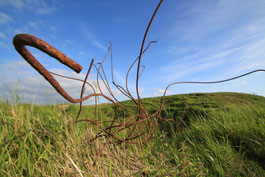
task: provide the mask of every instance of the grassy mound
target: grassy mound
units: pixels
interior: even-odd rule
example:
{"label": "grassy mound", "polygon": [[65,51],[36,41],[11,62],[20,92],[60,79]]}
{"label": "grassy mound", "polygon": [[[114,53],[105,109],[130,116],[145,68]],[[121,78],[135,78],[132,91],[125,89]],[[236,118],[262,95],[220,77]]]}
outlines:
{"label": "grassy mound", "polygon": [[[265,175],[265,98],[260,96],[236,93],[196,93],[192,94],[167,96],[165,103],[166,107],[161,114],[163,118],[173,118],[181,122],[179,132],[175,134],[176,128],[171,122],[160,121],[159,134],[146,144],[140,144],[128,146],[110,144],[103,150],[102,145],[107,139],[100,138],[93,142],[87,141],[94,135],[95,131],[88,123],[72,124],[78,111],[78,105],[59,105],[39,106],[28,104],[21,104],[13,105],[6,102],[0,102],[0,176],[131,176],[260,176]],[[110,103],[99,106],[98,118],[108,119],[113,117],[114,107]],[[142,99],[150,113],[155,111],[160,107],[161,97]],[[94,116],[94,106],[85,106],[81,118],[89,118]],[[124,104],[131,105],[131,101],[125,101]]]}

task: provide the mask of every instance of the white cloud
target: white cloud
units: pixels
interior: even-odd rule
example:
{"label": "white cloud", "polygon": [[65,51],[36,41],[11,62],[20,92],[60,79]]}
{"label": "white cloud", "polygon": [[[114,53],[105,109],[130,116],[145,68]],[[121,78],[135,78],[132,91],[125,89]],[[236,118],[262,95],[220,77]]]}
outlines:
{"label": "white cloud", "polygon": [[[31,101],[35,101],[35,103],[42,104],[47,103],[48,96],[44,93],[49,91],[51,101],[55,100],[57,102],[66,102],[66,100],[56,92],[54,88],[41,76],[37,74],[31,66],[23,60],[21,61],[17,61],[7,62],[1,65],[1,78],[3,81],[0,88],[1,97],[8,98],[12,98],[12,91],[15,89],[19,91],[21,97],[23,94],[24,101],[28,102]],[[59,78],[59,83],[63,82],[62,86],[65,86],[65,90],[69,91],[72,96],[76,98],[80,96],[80,83],[75,83],[75,81],[70,81],[65,79]],[[64,73],[68,74],[66,70]],[[69,73],[70,76],[74,74]],[[61,71],[56,71],[59,72]]]}
{"label": "white cloud", "polygon": [[89,27],[82,24],[77,25],[79,26],[79,28],[80,32],[85,39],[89,41],[94,45],[105,52],[107,51],[107,48],[97,40],[95,34],[88,28]]}
{"label": "white cloud", "polygon": [[49,6],[45,3],[42,3],[42,7],[39,8],[35,11],[39,14],[48,14],[54,11],[55,10],[56,10],[55,6]]}
{"label": "white cloud", "polygon": [[27,26],[23,26],[23,27],[15,29],[14,30],[15,35],[16,34],[27,33],[29,32],[29,27]]}
{"label": "white cloud", "polygon": [[32,21],[28,23],[30,27],[35,28],[33,29],[38,29],[39,25],[38,23],[34,22],[33,23]]}
{"label": "white cloud", "polygon": [[10,0],[10,4],[15,7],[18,8],[23,8],[25,6],[25,2],[22,1],[24,0]]}
{"label": "white cloud", "polygon": [[126,81],[126,75],[125,74],[123,75],[117,71],[116,70],[112,71],[114,72],[114,80],[116,83],[116,84],[120,85],[124,85],[125,87]]}
{"label": "white cloud", "polygon": [[224,0],[222,1],[197,1],[186,6],[182,15],[177,15],[176,21],[174,25],[169,26],[169,31],[166,35],[174,45],[170,46],[168,51],[175,56],[175,60],[168,63],[160,67],[162,74],[157,79],[165,78],[163,81],[171,82],[193,78],[205,80],[216,78],[221,78],[229,76],[234,76],[253,69],[265,68],[264,58],[265,60],[265,14],[263,13],[265,9],[265,2],[256,0],[250,1],[243,4],[238,0],[232,1]]}
{"label": "white cloud", "polygon": [[2,12],[0,12],[0,23],[8,23],[11,19],[11,17],[6,14]]}
{"label": "white cloud", "polygon": [[5,39],[6,39],[6,37],[4,33],[0,32],[0,38]]}
{"label": "white cloud", "polygon": [[94,39],[92,41],[93,44],[104,51],[107,51],[107,48],[102,44],[98,41]]}
{"label": "white cloud", "polygon": [[247,84],[247,81],[243,80],[245,81],[241,81],[242,86],[243,85]]}
{"label": "white cloud", "polygon": [[162,74],[157,78],[160,80],[167,81],[167,83],[169,83],[177,81],[182,80],[190,76],[194,76],[198,73],[213,69],[225,63],[225,60],[222,58],[233,55],[238,49],[232,49],[230,50],[222,51],[219,53],[213,54],[208,56],[202,53],[198,53],[194,55],[181,58],[170,63],[164,67],[160,68],[163,74]]}
{"label": "white cloud", "polygon": [[[16,94],[21,97],[23,97],[23,101],[28,102],[32,101],[37,104],[47,104],[47,100],[51,99],[49,103],[54,103],[52,102],[61,103],[68,101],[62,97],[43,77],[36,72],[33,72],[34,70],[28,63],[22,60],[22,61],[10,61],[0,65],[0,78],[2,82],[0,86],[0,97],[5,98],[12,99],[12,95],[14,90],[16,90]],[[67,93],[74,98],[80,98],[80,94],[83,82],[62,78],[63,77],[53,76],[60,84],[64,88]],[[61,69],[51,69],[50,71],[54,72],[58,74],[83,80],[86,74],[82,73],[78,74]],[[124,97],[115,87],[111,86],[113,92],[117,99],[124,99]],[[99,83],[103,93],[110,97],[110,95],[107,90],[102,81],[99,81]],[[96,90],[98,92],[95,85],[96,81],[94,75],[90,75],[92,76],[88,80]],[[91,88],[87,84],[84,96],[85,96],[93,92]],[[91,98],[83,103],[89,104],[93,104],[95,99]],[[101,102],[105,102],[103,98]]]}
{"label": "white cloud", "polygon": [[[29,21],[29,22],[24,24],[20,26],[15,26],[17,27],[13,29],[13,30],[15,34],[27,33],[31,33],[32,35],[32,32],[38,34],[39,34],[44,30],[47,28],[48,24],[47,24],[41,20],[36,20],[38,21]],[[53,33],[49,33],[50,37],[52,34]],[[44,37],[46,37],[45,35]]]}
{"label": "white cloud", "polygon": [[182,14],[176,14],[175,24],[169,27],[170,28],[169,35],[178,37],[181,40],[195,41],[210,34],[213,32],[220,31],[224,29],[229,33],[229,30],[238,26],[243,25],[248,26],[248,24],[254,21],[258,21],[260,18],[263,21],[265,6],[264,1],[254,0],[243,3],[239,0],[229,1],[231,0],[213,1],[205,0],[206,1],[187,2],[182,3],[184,4],[189,4],[183,7],[186,9],[182,9]]}
{"label": "white cloud", "polygon": [[0,47],[8,49],[9,47],[7,44],[1,41],[0,42]]}
{"label": "white cloud", "polygon": [[57,1],[52,1],[34,0],[1,0],[0,3],[1,6],[11,6],[19,10],[27,9],[28,10],[34,11],[39,14],[47,14],[52,12],[55,10],[56,10]]}
{"label": "white cloud", "polygon": [[[165,91],[165,89],[158,88],[154,88],[155,92],[154,91],[153,96],[158,97],[159,96],[163,96],[163,95]],[[172,92],[168,90],[167,89],[166,95],[170,94]]]}
{"label": "white cloud", "polygon": [[54,26],[50,26],[50,28],[53,32],[57,31],[57,28]]}

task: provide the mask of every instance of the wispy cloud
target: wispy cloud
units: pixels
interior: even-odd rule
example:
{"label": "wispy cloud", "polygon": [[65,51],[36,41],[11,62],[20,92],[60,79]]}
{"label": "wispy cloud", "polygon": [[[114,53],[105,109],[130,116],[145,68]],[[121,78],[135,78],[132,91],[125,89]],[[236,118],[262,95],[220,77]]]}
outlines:
{"label": "wispy cloud", "polygon": [[[38,36],[38,37],[42,38],[44,37],[48,38],[48,36],[50,36],[54,35],[54,31],[52,26],[48,24],[41,20],[32,21],[34,20],[24,23],[20,26],[21,25],[17,25],[16,28],[9,28],[13,30],[13,34],[26,33],[33,34],[31,35],[38,34]],[[44,34],[41,36],[39,36],[40,34]],[[48,30],[49,32],[47,32]],[[48,35],[46,34],[48,33]]]}
{"label": "wispy cloud", "polygon": [[14,33],[17,34],[24,33],[28,33],[30,28],[27,26],[21,26],[23,27],[14,29]]}
{"label": "wispy cloud", "polygon": [[9,47],[7,44],[1,41],[0,42],[0,47],[8,49]]}
{"label": "wispy cloud", "polygon": [[56,1],[51,1],[33,0],[2,0],[0,3],[1,6],[10,6],[17,9],[17,10],[21,10],[25,9],[29,10],[34,11],[39,14],[47,14],[53,12],[55,9],[56,11]]}
{"label": "wispy cloud", "polygon": [[265,67],[264,58],[265,60],[265,14],[263,13],[265,9],[265,2],[255,0],[242,4],[239,0],[233,1],[224,0],[224,1],[197,1],[190,6],[186,6],[185,13],[177,17],[174,25],[170,26],[170,30],[167,36],[170,36],[173,45],[169,47],[169,53],[174,54],[176,59],[161,67],[162,76],[157,79],[166,78],[167,83],[194,78],[205,78],[204,80],[215,78],[220,78],[237,74],[244,72],[249,69]]}
{"label": "wispy cloud", "polygon": [[92,39],[92,43],[100,49],[104,51],[107,51],[107,48],[102,44],[98,41],[94,39]]}
{"label": "wispy cloud", "polygon": [[10,0],[9,3],[13,6],[17,8],[21,8],[25,6],[25,2],[24,4],[23,0]]}
{"label": "wispy cloud", "polygon": [[6,39],[6,37],[4,33],[0,32],[0,38],[5,39]]}
{"label": "wispy cloud", "polygon": [[[163,96],[163,95],[165,91],[165,89],[158,88],[154,88],[155,91],[152,96],[158,97],[159,96]],[[171,93],[172,92],[168,90],[166,94],[167,95]]]}
{"label": "wispy cloud", "polygon": [[[56,91],[42,76],[35,72],[33,68],[29,64],[24,61],[14,61],[12,62],[7,62],[1,65],[1,70],[0,75],[2,82],[0,88],[1,97],[11,99],[14,89],[17,90],[18,94],[23,95],[25,102],[35,101],[35,103],[40,104],[47,104],[48,97],[50,97],[52,101],[56,101],[57,103],[68,102],[60,95]],[[59,77],[55,77],[62,86],[72,97],[77,98],[80,96],[81,86],[82,86],[82,82],[73,81]],[[78,75],[74,73],[68,71],[60,70],[53,69],[52,71],[57,73],[66,75],[72,77],[82,78],[83,79],[85,75],[83,74]],[[47,92],[50,94],[47,96]]]}
{"label": "wispy cloud", "polygon": [[105,51],[109,50],[101,43],[97,39],[95,35],[89,28],[89,27],[82,24],[77,25],[79,26],[79,28],[80,32],[85,39],[89,41],[94,45],[100,49],[104,51]]}
{"label": "wispy cloud", "polygon": [[34,29],[38,29],[39,28],[39,24],[35,22],[32,22],[32,21],[28,23],[30,27],[32,27]]}
{"label": "wispy cloud", "polygon": [[[24,102],[33,102],[37,104],[47,104],[48,99],[52,104],[54,100],[57,103],[64,103],[68,101],[61,96],[43,77],[36,72],[34,70],[29,64],[24,61],[12,61],[1,65],[0,78],[2,82],[0,86],[0,97],[3,98],[12,99],[12,95],[14,94],[14,89],[17,95],[24,98],[23,99]],[[63,77],[54,76],[54,77],[66,91],[70,95],[74,98],[79,98],[83,82],[62,78]],[[84,73],[77,74],[63,69],[51,69],[50,71],[58,74],[83,80],[85,77]],[[119,92],[116,88],[112,87],[112,90],[115,96],[119,99],[124,99],[123,95]],[[99,81],[100,86],[103,93],[110,97],[110,95],[107,90],[102,81]],[[88,81],[96,90],[98,92],[96,85],[95,87],[96,81],[93,75]],[[93,91],[90,86],[86,86],[86,90],[84,96],[91,94]],[[90,99],[84,102],[87,104],[93,104],[95,99]]]}
{"label": "wispy cloud", "polygon": [[159,77],[160,81],[163,77],[163,81],[165,81],[169,83],[181,80],[182,81],[188,79],[192,76],[196,78],[196,74],[215,69],[217,67],[224,64],[226,62],[224,58],[229,56],[233,56],[239,48],[235,48],[235,49],[226,50],[215,54],[209,55],[199,52],[191,56],[187,56],[174,61],[173,61],[164,67],[160,68],[162,73],[164,73]]}
{"label": "wispy cloud", "polygon": [[0,23],[8,23],[11,19],[11,17],[6,14],[2,12],[0,12]]}
{"label": "wispy cloud", "polygon": [[39,14],[48,14],[56,10],[56,7],[54,6],[49,6],[45,3],[42,3],[42,6],[37,9],[36,12]]}

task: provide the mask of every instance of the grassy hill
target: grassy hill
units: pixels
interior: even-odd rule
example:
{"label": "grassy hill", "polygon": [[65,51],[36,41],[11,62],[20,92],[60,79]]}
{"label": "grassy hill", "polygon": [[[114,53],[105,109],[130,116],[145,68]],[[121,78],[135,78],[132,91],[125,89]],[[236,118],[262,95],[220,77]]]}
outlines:
{"label": "grassy hill", "polygon": [[[236,93],[196,93],[190,94],[167,96],[165,102],[166,108],[162,112],[162,118],[173,118],[181,121],[179,133],[175,134],[176,127],[170,122],[159,121],[159,129],[158,136],[145,144],[139,144],[128,146],[109,144],[104,150],[101,145],[107,140],[102,138],[92,142],[88,141],[96,131],[87,123],[73,124],[78,110],[78,105],[57,105],[39,106],[28,104],[11,105],[7,102],[0,102],[0,176],[131,176],[252,176],[265,176],[265,98],[260,96]],[[105,119],[113,118],[114,106],[110,104],[104,104],[99,107],[98,117]],[[149,112],[154,112],[160,107],[161,97],[142,99]],[[91,118],[94,114],[94,106],[85,106],[80,118]],[[131,101],[126,101],[122,104],[132,105]],[[102,152],[100,156],[96,155],[98,151]]]}

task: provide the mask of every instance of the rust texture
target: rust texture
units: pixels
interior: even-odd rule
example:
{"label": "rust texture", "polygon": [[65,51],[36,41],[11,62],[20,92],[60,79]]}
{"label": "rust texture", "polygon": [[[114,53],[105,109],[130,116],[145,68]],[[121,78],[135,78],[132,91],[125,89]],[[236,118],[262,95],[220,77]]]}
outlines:
{"label": "rust texture", "polygon": [[[151,41],[146,48],[144,48],[147,35],[151,25],[163,1],[161,0],[154,12],[148,25],[143,38],[139,55],[132,63],[127,72],[126,77],[125,86],[118,85],[115,81],[113,73],[113,66],[112,45],[110,41],[110,46],[103,60],[95,65],[92,58],[89,69],[84,80],[68,77],[47,71],[45,67],[27,50],[26,45],[31,46],[36,48],[49,55],[78,73],[82,70],[82,66],[77,63],[55,48],[44,41],[34,36],[27,34],[18,34],[13,39],[13,43],[18,53],[36,70],[54,87],[59,94],[72,103],[80,103],[80,108],[75,123],[82,122],[87,122],[99,129],[96,135],[90,139],[92,141],[97,138],[102,137],[107,137],[105,144],[112,142],[129,144],[127,143],[138,143],[147,142],[152,137],[156,135],[159,120],[166,121],[172,121],[175,125],[177,134],[179,127],[188,105],[188,100],[187,100],[185,109],[181,117],[178,122],[174,119],[166,118],[161,117],[161,111],[165,108],[164,103],[167,90],[172,86],[178,84],[215,84],[230,81],[256,72],[265,71],[264,69],[260,69],[232,78],[220,81],[206,82],[174,82],[167,86],[163,95],[160,107],[155,113],[149,113],[140,96],[139,91],[139,80],[146,67],[141,64],[142,56],[155,41]],[[53,75],[83,82],[83,85],[81,89],[80,98],[72,98],[61,86],[56,80]],[[115,105],[115,115],[109,120],[104,122],[97,119],[97,111],[98,107],[97,100],[98,97],[103,97]],[[133,106],[120,102],[116,97],[104,71],[104,64],[110,52],[111,58],[111,77],[113,86],[134,103]],[[82,102],[91,98],[95,98],[95,111],[94,118],[88,118],[77,120],[82,110]],[[131,70],[135,66],[137,67],[136,84],[136,90],[137,98],[134,98],[128,86],[128,80]],[[90,83],[87,80],[92,69],[96,70],[97,76],[97,89]],[[83,95],[87,85],[94,92],[86,96],[83,96]],[[103,93],[103,87],[107,88],[107,93]]]}
{"label": "rust texture", "polygon": [[82,66],[77,63],[55,48],[44,41],[34,36],[27,34],[17,34],[13,39],[13,43],[16,49],[23,57],[26,61],[27,61],[36,69],[35,67],[40,68],[40,71],[44,69],[40,67],[43,65],[39,65],[39,63],[31,54],[25,47],[26,45],[34,47],[38,49],[56,59],[73,70],[78,73],[82,70]]}

